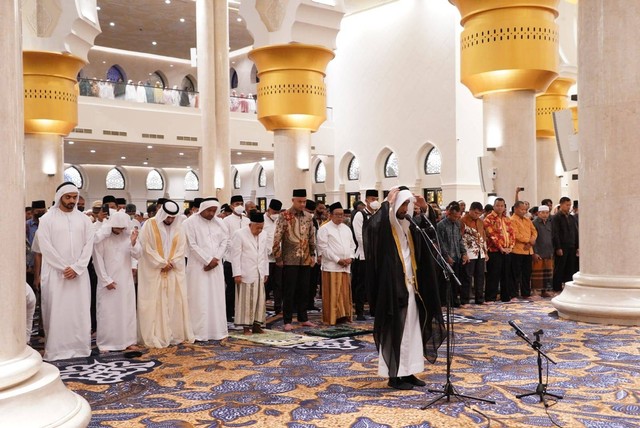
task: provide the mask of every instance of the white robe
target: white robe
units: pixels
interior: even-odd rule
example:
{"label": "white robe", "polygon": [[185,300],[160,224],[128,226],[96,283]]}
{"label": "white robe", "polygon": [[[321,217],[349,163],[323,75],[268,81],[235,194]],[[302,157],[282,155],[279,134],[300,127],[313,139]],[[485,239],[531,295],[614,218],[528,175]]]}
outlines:
{"label": "white robe", "polygon": [[[42,255],[41,285],[42,305],[42,314],[46,338],[44,359],[49,361],[79,357],[87,357],[91,354],[90,283],[87,267],[92,254],[94,235],[92,224],[88,217],[76,210],[66,213],[57,208],[51,208],[40,220],[38,235],[39,249]],[[64,279],[63,272],[66,267],[71,267],[78,275],[73,279]]]}
{"label": "white robe", "polygon": [[[170,226],[155,223],[157,219],[153,218],[146,221],[139,236],[142,252],[138,267],[138,313],[139,341],[146,346],[160,348],[184,342],[193,342],[194,338],[189,315],[187,292],[185,281],[185,265],[184,256],[186,241],[182,226],[174,224]],[[173,269],[164,274],[160,270],[170,262],[174,265]],[[155,230],[159,231],[161,243],[157,243]]]}
{"label": "white robe", "polygon": [[243,227],[248,226],[250,220],[245,216],[239,216],[235,214],[231,214],[223,219],[223,221],[227,229],[228,233],[229,239],[226,252],[224,257],[225,261],[231,262],[231,238],[235,232]]}
{"label": "white robe", "polygon": [[25,283],[26,301],[26,343],[29,344],[32,332],[33,324],[33,320],[36,307],[36,297],[31,287],[28,283]]}
{"label": "white robe", "polygon": [[317,234],[317,246],[319,255],[322,256],[322,270],[330,272],[339,272],[350,273],[350,265],[342,266],[338,264],[339,260],[347,258],[355,259],[355,244],[352,233],[350,228],[344,224],[335,225],[331,220],[320,227]]}
{"label": "white robe", "polygon": [[[131,246],[130,233],[123,232],[119,235],[112,234],[94,246],[93,260],[98,280],[96,299],[96,310],[97,322],[96,343],[100,351],[123,350],[137,342],[136,304],[136,298],[133,277],[131,267],[131,258],[139,259],[141,252],[141,247],[138,241],[135,246]],[[115,281],[116,289],[110,290],[106,287]]]}
{"label": "white robe", "polygon": [[[203,218],[200,214],[196,213],[183,223],[188,243],[189,257],[187,267],[187,283],[190,314],[195,339],[199,341],[220,340],[228,336],[225,300],[225,285],[222,258],[226,250],[228,238],[227,230],[221,219],[215,217],[210,221]],[[208,271],[204,271],[204,267],[209,264],[214,257],[220,261],[218,266]]]}

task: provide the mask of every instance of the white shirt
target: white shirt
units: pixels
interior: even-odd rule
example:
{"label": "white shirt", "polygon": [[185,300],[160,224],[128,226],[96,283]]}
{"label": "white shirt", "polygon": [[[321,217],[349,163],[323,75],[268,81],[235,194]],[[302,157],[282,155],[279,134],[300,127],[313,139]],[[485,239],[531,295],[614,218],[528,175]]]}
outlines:
{"label": "white shirt", "polygon": [[330,272],[350,272],[350,265],[342,266],[337,263],[340,259],[355,258],[355,244],[350,228],[344,224],[337,225],[333,221],[329,221],[318,229],[317,238],[318,253],[322,256],[322,270]]}

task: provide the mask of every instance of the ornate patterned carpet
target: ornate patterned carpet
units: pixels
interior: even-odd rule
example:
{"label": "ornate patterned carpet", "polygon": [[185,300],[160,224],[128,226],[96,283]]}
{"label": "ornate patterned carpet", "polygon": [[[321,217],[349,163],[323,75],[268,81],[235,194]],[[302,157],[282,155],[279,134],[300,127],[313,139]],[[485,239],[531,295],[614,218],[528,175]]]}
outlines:
{"label": "ornate patterned carpet", "polygon": [[[420,409],[438,395],[427,392],[428,388],[441,389],[446,379],[445,346],[441,347],[440,357],[434,366],[427,363],[422,376],[428,387],[405,391],[389,390],[385,380],[377,376],[377,354],[370,335],[309,341],[273,346],[248,341],[234,337],[222,341],[150,350],[138,358],[128,359],[117,353],[57,363],[68,386],[88,400],[93,410],[92,427],[354,427],[547,427],[628,428],[640,426],[640,354],[638,340],[639,328],[584,324],[559,319],[548,301],[487,306],[458,310],[455,322],[455,354],[452,365],[452,382],[458,393],[495,400],[495,405],[467,399],[441,400],[425,410]],[[565,395],[563,400],[550,400],[548,409],[535,397],[516,399],[516,394],[535,390],[537,383],[536,354],[530,346],[514,334],[507,320],[516,320],[530,337],[534,330],[543,329],[543,349],[559,364],[549,365],[548,392]],[[353,323],[358,328],[371,327],[371,322]]]}

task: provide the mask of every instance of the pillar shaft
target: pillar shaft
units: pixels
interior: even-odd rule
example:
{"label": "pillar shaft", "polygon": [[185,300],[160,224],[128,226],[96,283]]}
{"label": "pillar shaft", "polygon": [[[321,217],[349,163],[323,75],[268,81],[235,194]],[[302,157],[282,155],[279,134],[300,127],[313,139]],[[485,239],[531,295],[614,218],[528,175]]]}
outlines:
{"label": "pillar shaft", "polygon": [[34,200],[46,200],[47,206],[51,206],[52,198],[58,185],[64,181],[64,154],[63,139],[60,135],[50,134],[25,134],[24,143],[24,158],[26,174],[26,203],[28,204]]}
{"label": "pillar shaft", "polygon": [[537,197],[530,201],[532,206],[538,205],[543,199],[548,198],[557,203],[562,195],[560,178],[557,169],[559,158],[556,140],[551,138],[537,138],[536,145],[536,151]]}
{"label": "pillar shaft", "polygon": [[311,174],[309,170],[310,159],[311,133],[309,130],[299,129],[301,130],[274,130],[274,185],[275,197],[284,202],[286,207],[286,201],[290,200],[293,189],[305,188],[309,197],[311,197]]}
{"label": "pillar shaft", "polygon": [[[640,36],[640,26],[636,23],[640,12],[640,4],[632,0],[592,0],[579,3],[579,28],[590,29],[579,34],[580,123],[580,186],[587,190],[580,197],[580,262],[580,271],[553,302],[561,317],[583,321],[640,325],[640,266],[637,262],[637,229],[628,216],[640,208],[640,189],[636,184],[640,179],[640,171],[637,167],[640,150],[637,144],[637,132],[639,119],[635,113],[640,107],[640,87],[636,84],[637,70],[640,66],[640,56],[634,53],[633,44]],[[599,207],[606,208],[606,215],[599,211]],[[620,51],[630,55],[620,55]]]}
{"label": "pillar shaft", "polygon": [[520,192],[519,197],[534,204],[537,194],[535,138],[535,100],[533,91],[515,91],[487,94],[483,97],[484,123],[484,140],[487,149],[496,148],[493,152],[493,166],[496,172],[493,190],[507,201],[508,206],[513,203],[513,197],[516,187],[522,187],[526,189]]}
{"label": "pillar shaft", "polygon": [[231,191],[229,136],[228,32],[227,7],[226,2],[214,2],[207,0],[197,0],[196,6],[197,28],[197,36],[198,88],[200,96],[200,107],[202,114],[203,138],[203,147],[201,155],[200,172],[201,191],[204,196],[217,195],[223,201],[228,201]]}

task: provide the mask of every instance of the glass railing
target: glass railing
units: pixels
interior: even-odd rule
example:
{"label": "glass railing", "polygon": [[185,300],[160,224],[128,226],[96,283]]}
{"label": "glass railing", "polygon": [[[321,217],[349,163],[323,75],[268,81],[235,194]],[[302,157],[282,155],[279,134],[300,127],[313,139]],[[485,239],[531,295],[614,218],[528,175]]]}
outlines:
{"label": "glass railing", "polygon": [[170,105],[186,107],[198,107],[198,100],[199,96],[197,92],[182,90],[175,88],[165,88],[158,84],[152,85],[141,82],[137,84],[132,83],[116,82],[105,80],[80,78],[78,81],[80,94],[82,96],[95,97],[103,99],[111,99],[120,100],[128,102],[147,103]]}

